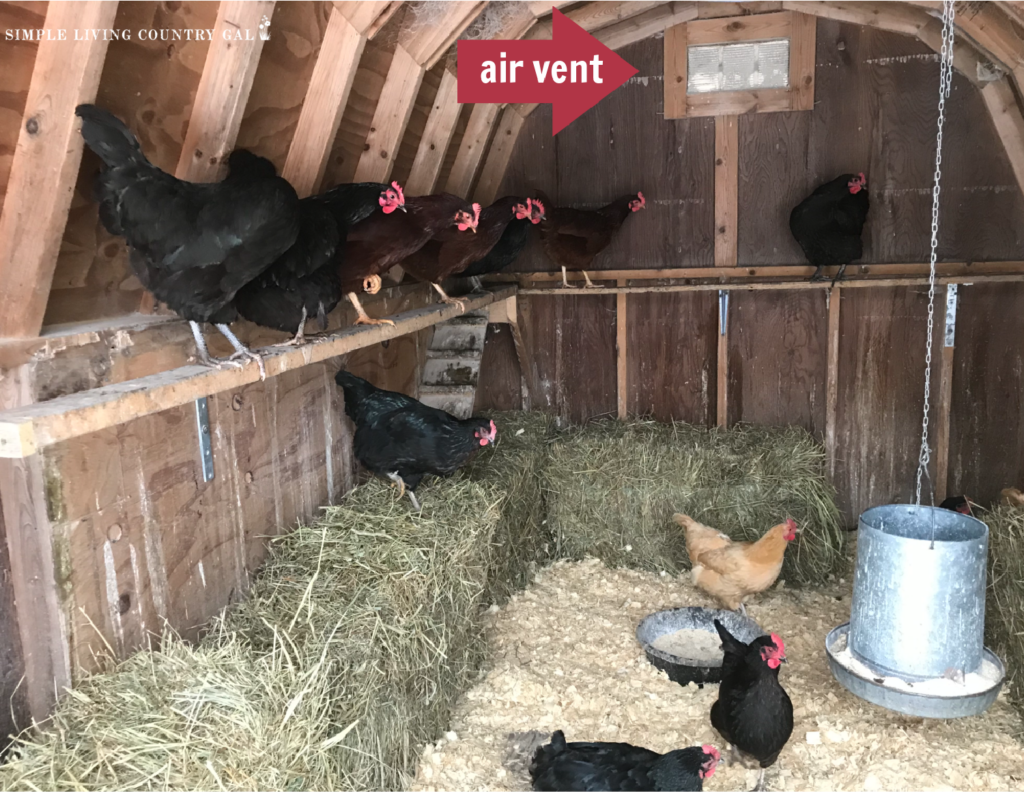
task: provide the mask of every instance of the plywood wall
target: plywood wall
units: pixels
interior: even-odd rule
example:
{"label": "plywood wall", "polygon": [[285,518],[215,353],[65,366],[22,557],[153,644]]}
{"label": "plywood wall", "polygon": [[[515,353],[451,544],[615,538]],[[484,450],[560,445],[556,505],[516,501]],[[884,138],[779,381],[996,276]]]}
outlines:
{"label": "plywood wall", "polygon": [[[844,172],[866,172],[873,206],[865,235],[865,263],[922,262],[928,258],[938,67],[935,53],[905,36],[821,19],[817,24],[816,107],[809,113],[750,114],[739,118],[739,265],[800,265],[804,260],[788,229],[789,210],[817,185]],[[541,188],[560,205],[596,207],[627,191],[643,189],[649,208],[630,218],[593,270],[713,266],[714,119],[666,121],[662,118],[663,40],[656,37],[619,51],[640,74],[552,140],[549,113],[539,108],[525,123],[500,192],[511,195]],[[907,499],[912,491],[920,431],[926,298],[920,286],[842,291],[836,482],[848,522],[869,505]],[[1024,424],[1019,420],[1024,366],[1019,349],[1024,284],[963,287],[953,383],[950,491],[985,501],[1006,485],[1024,483]],[[728,416],[730,423],[797,424],[822,437],[826,413],[827,302],[823,291],[733,292],[729,320]],[[627,407],[632,415],[715,424],[718,314],[715,292],[627,296]],[[940,260],[1024,260],[1024,200],[977,90],[958,74],[947,107]],[[615,299],[608,297],[580,297],[520,297],[520,321],[537,376],[534,404],[567,420],[583,421],[616,413]],[[509,339],[488,335],[477,407],[506,407],[517,400],[503,393],[519,373]],[[513,269],[526,272],[555,270],[534,240]]]}

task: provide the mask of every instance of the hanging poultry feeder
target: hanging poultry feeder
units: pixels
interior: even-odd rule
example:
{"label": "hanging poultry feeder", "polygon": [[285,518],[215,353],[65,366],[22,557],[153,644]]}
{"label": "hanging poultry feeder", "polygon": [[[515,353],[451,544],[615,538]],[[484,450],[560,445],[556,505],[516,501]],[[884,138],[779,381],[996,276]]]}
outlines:
{"label": "hanging poultry feeder", "polygon": [[849,691],[870,702],[905,714],[935,718],[953,718],[981,714],[996,700],[1006,671],[997,656],[983,646],[988,526],[973,517],[940,508],[909,505],[886,505],[867,510],[860,517],[851,619],[828,634],[826,648],[833,675]]}

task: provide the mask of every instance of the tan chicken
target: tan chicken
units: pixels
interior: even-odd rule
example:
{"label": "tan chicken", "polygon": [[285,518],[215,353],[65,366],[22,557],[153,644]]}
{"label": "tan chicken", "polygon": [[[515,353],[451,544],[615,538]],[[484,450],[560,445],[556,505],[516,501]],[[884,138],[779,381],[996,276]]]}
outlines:
{"label": "tan chicken", "polygon": [[787,545],[796,538],[797,524],[791,519],[773,527],[755,542],[734,542],[725,534],[701,524],[684,514],[676,513],[672,519],[685,530],[686,548],[692,564],[691,574],[694,585],[717,599],[728,608],[746,613],[743,601],[747,596],[764,591],[774,583],[780,574]]}
{"label": "tan chicken", "polygon": [[1024,507],[1024,493],[1016,488],[1011,487],[1001,490],[1000,495],[1001,502],[1008,505],[1020,507]]}

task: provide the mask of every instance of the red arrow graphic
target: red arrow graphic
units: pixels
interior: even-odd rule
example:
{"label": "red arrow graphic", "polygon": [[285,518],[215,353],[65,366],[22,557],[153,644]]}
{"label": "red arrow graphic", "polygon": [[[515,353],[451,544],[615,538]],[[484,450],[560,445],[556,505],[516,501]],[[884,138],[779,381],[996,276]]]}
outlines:
{"label": "red arrow graphic", "polygon": [[458,102],[465,103],[552,103],[552,135],[559,132],[634,75],[637,70],[554,7],[552,40],[504,40],[486,41],[462,40],[458,41]]}

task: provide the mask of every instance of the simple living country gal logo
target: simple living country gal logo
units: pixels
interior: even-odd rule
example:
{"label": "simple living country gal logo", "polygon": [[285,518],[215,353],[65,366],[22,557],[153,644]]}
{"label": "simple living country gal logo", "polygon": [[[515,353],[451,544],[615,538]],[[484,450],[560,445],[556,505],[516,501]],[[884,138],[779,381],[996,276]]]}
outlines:
{"label": "simple living country gal logo", "polygon": [[101,29],[74,29],[30,28],[6,29],[3,40],[10,41],[83,41],[94,40],[117,41],[214,41],[215,34],[227,41],[254,41],[258,38],[264,42],[270,39],[270,19],[264,15],[256,31],[243,29],[229,22],[218,32],[214,29]]}

